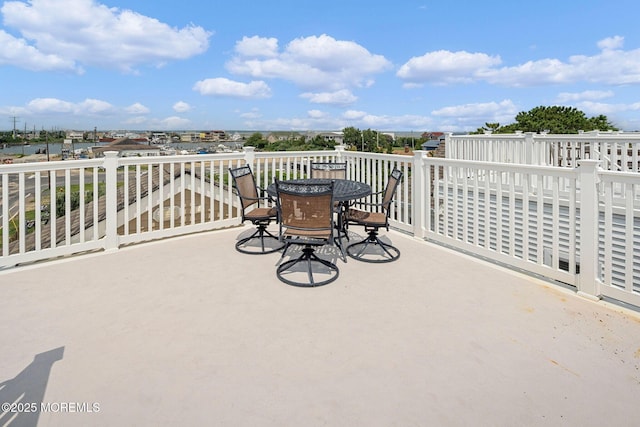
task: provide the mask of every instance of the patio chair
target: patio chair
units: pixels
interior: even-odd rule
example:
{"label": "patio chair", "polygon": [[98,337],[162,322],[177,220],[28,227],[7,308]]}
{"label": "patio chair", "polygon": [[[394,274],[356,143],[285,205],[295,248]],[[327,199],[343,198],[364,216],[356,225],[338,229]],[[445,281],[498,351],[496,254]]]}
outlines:
{"label": "patio chair", "polygon": [[347,162],[339,162],[335,163],[331,162],[310,162],[310,178],[331,179],[346,179],[347,166]]}
{"label": "patio chair", "polygon": [[[275,252],[283,248],[284,245],[280,242],[279,237],[266,230],[268,226],[273,220],[277,220],[277,207],[268,205],[275,202],[268,196],[259,196],[258,192],[265,194],[264,190],[260,189],[256,184],[251,168],[247,165],[244,166],[229,170],[241,203],[242,217],[242,222],[251,221],[256,227],[255,232],[248,237],[243,238],[238,241],[235,246],[238,251],[247,254],[266,254]],[[254,242],[259,242],[257,249]]]}
{"label": "patio chair", "polygon": [[321,286],[332,282],[339,277],[339,269],[335,264],[316,255],[315,248],[333,243],[333,231],[334,227],[333,212],[333,181],[315,183],[276,181],[277,199],[280,222],[280,239],[286,245],[279,262],[283,259],[291,245],[303,245],[302,254],[298,257],[279,264],[276,271],[277,276],[282,282],[296,286]]}
{"label": "patio chair", "polygon": [[[310,179],[346,179],[347,171],[347,162],[310,162]],[[349,204],[336,201],[334,203],[334,211],[337,215],[336,228],[339,232],[339,239],[338,243],[342,248],[342,243],[341,239],[343,236],[348,240],[350,239],[345,228],[345,214]]]}
{"label": "patio chair", "polygon": [[400,170],[394,168],[390,175],[385,190],[372,195],[382,194],[382,200],[380,203],[358,202],[355,205],[363,207],[367,206],[370,210],[365,210],[354,208],[348,209],[346,216],[347,225],[352,224],[363,226],[367,234],[366,238],[358,242],[350,244],[346,249],[347,255],[354,259],[361,261],[377,263],[390,262],[396,260],[400,255],[400,251],[392,245],[381,240],[378,236],[379,228],[385,228],[388,232],[389,224],[390,208],[398,185],[402,178],[403,174]]}

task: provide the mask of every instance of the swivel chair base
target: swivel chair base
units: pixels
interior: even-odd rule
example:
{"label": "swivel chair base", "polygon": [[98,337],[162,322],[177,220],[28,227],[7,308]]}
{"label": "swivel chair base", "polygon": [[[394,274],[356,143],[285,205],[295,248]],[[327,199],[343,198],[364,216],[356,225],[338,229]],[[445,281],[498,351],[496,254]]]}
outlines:
{"label": "swivel chair base", "polygon": [[[346,251],[348,256],[359,261],[374,263],[384,263],[394,261],[400,257],[400,251],[395,247],[380,240],[376,231],[369,231],[368,236],[360,242],[353,243],[347,246]],[[382,249],[382,251],[378,250],[373,253],[367,250],[374,247]]]}
{"label": "swivel chair base", "polygon": [[[266,228],[266,224],[257,224],[257,227],[254,233],[250,236],[242,239],[237,242],[235,246],[237,251],[245,254],[258,255],[274,253],[281,250],[284,246],[280,241],[278,237],[271,233]],[[253,246],[245,246],[246,244],[255,239],[260,241],[260,247],[253,250],[247,249]],[[272,240],[277,244],[274,246],[265,246],[265,239]]]}
{"label": "swivel chair base", "polygon": [[[276,272],[278,278],[283,282],[292,286],[307,287],[312,287],[325,285],[334,281],[339,277],[339,269],[335,264],[320,258],[314,253],[313,247],[306,246],[302,250],[302,255],[295,259],[283,263],[278,266]],[[283,275],[298,263],[305,263],[308,281],[302,282],[291,280],[285,277]],[[322,266],[328,269],[329,278],[321,281],[316,281],[314,276],[313,263],[318,263]]]}

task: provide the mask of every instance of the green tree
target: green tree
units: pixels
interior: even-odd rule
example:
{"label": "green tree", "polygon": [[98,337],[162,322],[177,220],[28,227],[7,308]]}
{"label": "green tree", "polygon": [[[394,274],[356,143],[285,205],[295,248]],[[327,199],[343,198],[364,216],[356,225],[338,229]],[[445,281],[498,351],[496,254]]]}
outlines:
{"label": "green tree", "polygon": [[594,117],[588,118],[585,113],[573,107],[559,106],[538,106],[526,112],[521,112],[517,114],[515,118],[516,122],[505,126],[500,126],[499,123],[485,123],[486,127],[478,129],[475,133],[481,133],[485,130],[491,130],[497,133],[512,133],[517,130],[525,132],[532,132],[537,133],[545,131],[557,134],[574,134],[581,130],[586,131],[599,130],[603,131],[612,130],[617,130],[605,115],[601,115]]}
{"label": "green tree", "polygon": [[347,127],[343,129],[343,142],[345,146],[356,147],[360,147],[362,136],[361,131],[354,127]]}
{"label": "green tree", "polygon": [[249,146],[253,146],[257,149],[263,149],[267,146],[267,142],[264,138],[261,132],[255,132],[248,138],[244,145]]}
{"label": "green tree", "polygon": [[378,145],[379,141],[378,132],[370,129],[365,129],[367,130],[362,131],[362,137],[361,146],[359,147],[362,151],[369,152],[378,152]]}

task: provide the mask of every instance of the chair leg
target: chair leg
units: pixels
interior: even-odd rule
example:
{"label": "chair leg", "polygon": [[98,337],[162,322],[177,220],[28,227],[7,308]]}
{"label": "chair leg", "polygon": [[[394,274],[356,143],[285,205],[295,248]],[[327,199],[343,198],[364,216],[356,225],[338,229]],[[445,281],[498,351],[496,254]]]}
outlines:
{"label": "chair leg", "polygon": [[[346,251],[347,255],[354,259],[365,262],[376,263],[382,263],[394,261],[400,257],[400,251],[394,246],[386,243],[379,239],[377,230],[369,230],[367,237],[359,242],[357,242],[347,246]],[[377,258],[367,257],[368,253],[365,251],[371,246],[375,246],[381,248],[384,254]]]}
{"label": "chair leg", "polygon": [[[235,246],[239,252],[247,254],[268,254],[276,252],[282,249],[284,245],[280,243],[279,238],[266,229],[267,225],[260,223],[256,225],[256,229],[252,235],[238,241]],[[258,238],[260,242],[260,250],[250,250],[245,248],[246,243]],[[265,239],[275,240],[279,244],[270,249],[265,247]]]}
{"label": "chair leg", "polygon": [[334,240],[335,244],[340,252],[340,257],[342,261],[346,263],[347,262],[347,258],[344,244],[342,240],[342,236],[339,231],[337,237],[334,237]]}
{"label": "chair leg", "polygon": [[[308,246],[302,249],[302,255],[295,259],[283,263],[278,266],[276,272],[278,279],[285,283],[293,286],[312,287],[325,285],[334,281],[339,277],[339,268],[333,263],[317,256],[313,248]],[[303,263],[306,267],[307,282],[290,280],[283,274],[299,263]],[[326,280],[316,281],[314,274],[313,263],[318,263],[328,268],[330,277]]]}
{"label": "chair leg", "polygon": [[344,236],[348,242],[350,239],[348,233],[348,222],[346,219],[346,213],[348,209],[348,205],[347,202],[343,202],[340,206],[338,213],[338,220],[336,226],[339,231],[339,236],[345,235]]}

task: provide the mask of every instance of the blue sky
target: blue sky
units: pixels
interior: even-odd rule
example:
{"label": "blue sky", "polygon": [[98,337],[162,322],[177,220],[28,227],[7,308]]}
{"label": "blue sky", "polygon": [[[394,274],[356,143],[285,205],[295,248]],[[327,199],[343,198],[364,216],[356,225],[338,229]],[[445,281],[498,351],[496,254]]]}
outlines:
{"label": "blue sky", "polygon": [[124,130],[339,130],[347,126],[386,131],[473,131],[487,122],[512,123],[516,114],[541,105],[575,106],[590,116],[604,114],[622,130],[640,130],[640,7],[637,0],[525,1],[337,0],[217,1],[22,0],[0,2],[0,130],[14,127],[31,129]]}

